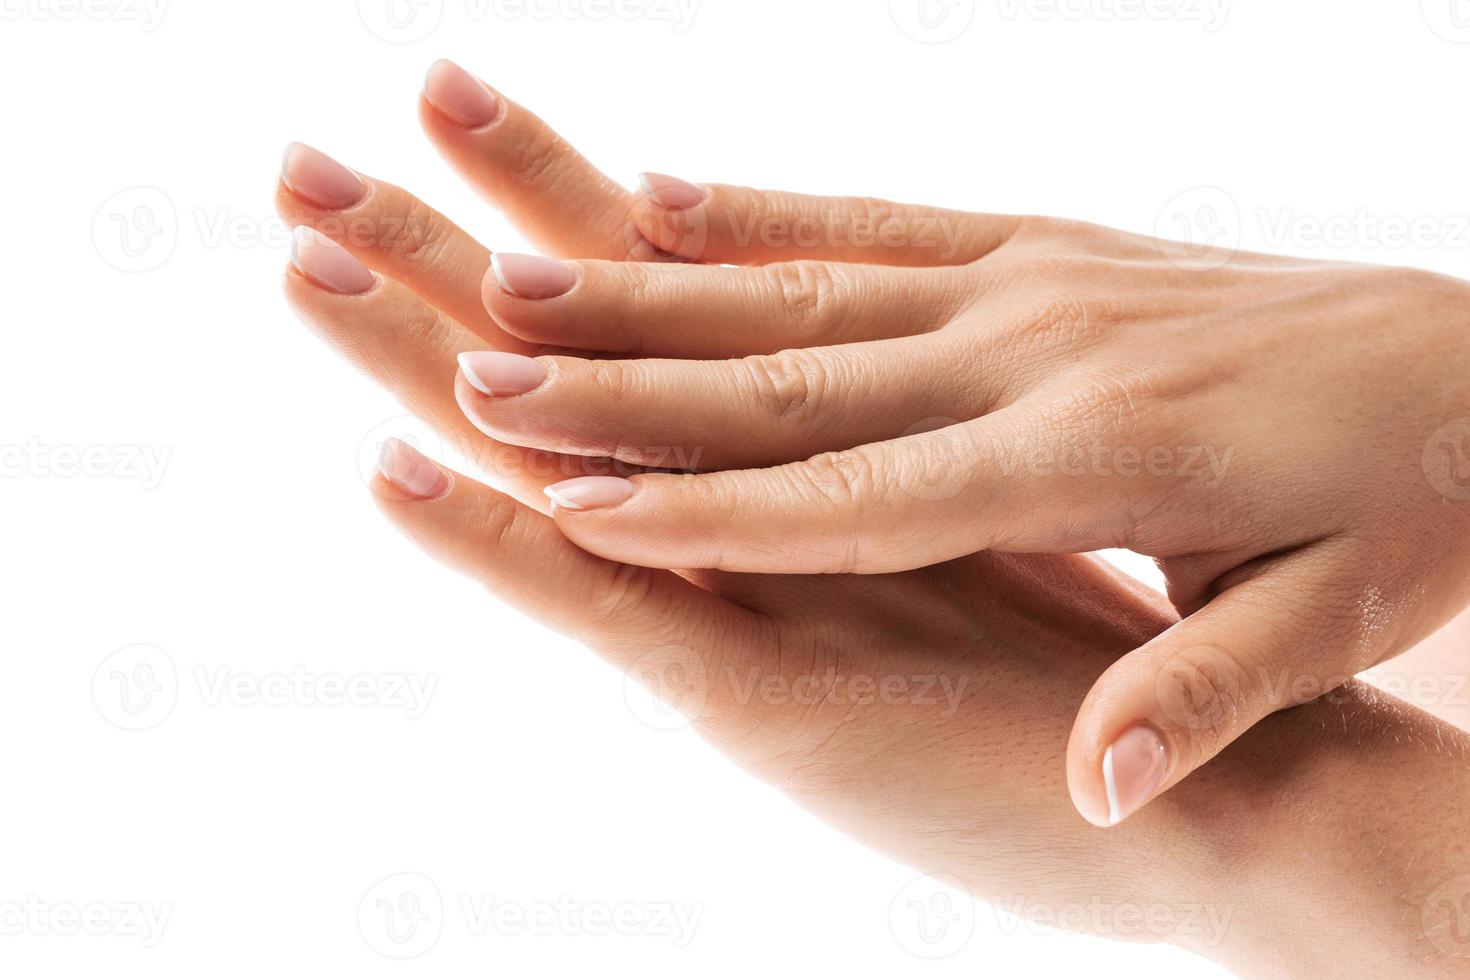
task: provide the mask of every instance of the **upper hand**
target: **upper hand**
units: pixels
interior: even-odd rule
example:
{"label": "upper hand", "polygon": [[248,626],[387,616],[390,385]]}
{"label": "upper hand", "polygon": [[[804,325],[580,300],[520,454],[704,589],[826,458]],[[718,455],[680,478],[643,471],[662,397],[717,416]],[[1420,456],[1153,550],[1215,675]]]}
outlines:
{"label": "upper hand", "polygon": [[[1470,409],[1462,344],[1464,286],[1418,273],[1238,256],[1226,262],[1094,226],[662,182],[643,195],[619,189],[521,108],[500,99],[489,124],[465,128],[425,103],[425,125],[450,158],[550,251],[584,258],[553,269],[506,259],[476,287],[490,253],[403,192],[365,177],[366,194],[344,208],[319,208],[283,187],[283,211],[332,234],[330,217],[373,219],[407,212],[425,233],[410,245],[338,237],[363,262],[412,286],[415,298],[388,281],[359,297],[326,297],[297,275],[292,296],[358,359],[468,446],[476,436],[452,403],[444,365],[465,352],[479,386],[460,376],[456,396],[474,427],[497,438],[491,463],[523,501],[551,482],[562,531],[592,552],[639,565],[785,571],[882,571],[924,565],[981,549],[1073,551],[1120,545],[1161,558],[1175,604],[1190,617],[1110,668],[1085,701],[1068,752],[1069,786],[1082,814],[1101,824],[1124,816],[1207,760],[1267,712],[1316,695],[1417,639],[1464,602],[1466,513],[1436,489],[1457,472],[1429,436]],[[559,482],[588,472],[588,452],[635,465],[770,468]],[[596,261],[639,256],[650,241],[662,257],[744,264],[745,268]],[[595,347],[625,355],[607,360],[516,354]]]}

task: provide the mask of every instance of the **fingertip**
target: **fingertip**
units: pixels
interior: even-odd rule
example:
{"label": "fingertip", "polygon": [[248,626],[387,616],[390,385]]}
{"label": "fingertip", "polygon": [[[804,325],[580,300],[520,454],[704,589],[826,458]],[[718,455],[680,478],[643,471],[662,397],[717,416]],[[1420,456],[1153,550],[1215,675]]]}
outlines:
{"label": "fingertip", "polygon": [[319,289],[341,296],[356,296],[372,290],[378,283],[377,277],[346,249],[330,238],[309,226],[301,225],[292,230],[290,262],[303,278]]}
{"label": "fingertip", "polygon": [[482,81],[449,59],[439,59],[430,66],[426,73],[421,95],[424,102],[443,119],[461,129],[468,130],[481,129],[500,119],[504,115],[503,101]]}
{"label": "fingertip", "polygon": [[665,174],[648,171],[638,174],[639,187],[644,196],[660,207],[675,210],[686,210],[697,206],[707,200],[709,193],[708,188]]}
{"label": "fingertip", "polygon": [[377,466],[378,470],[371,485],[374,493],[386,499],[398,501],[436,501],[449,495],[453,486],[451,473],[405,442],[396,438],[389,438],[382,445]]}

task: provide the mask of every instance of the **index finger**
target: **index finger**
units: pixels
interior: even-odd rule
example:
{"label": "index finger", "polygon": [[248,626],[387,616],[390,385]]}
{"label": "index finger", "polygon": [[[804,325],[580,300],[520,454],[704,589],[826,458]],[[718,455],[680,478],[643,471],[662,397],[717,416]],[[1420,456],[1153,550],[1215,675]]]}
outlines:
{"label": "index finger", "polygon": [[651,261],[658,257],[631,221],[636,197],[602,172],[534,114],[499,93],[452,62],[441,60],[429,68],[420,102],[420,122],[437,148],[483,197],[500,210],[543,252],[569,258]]}

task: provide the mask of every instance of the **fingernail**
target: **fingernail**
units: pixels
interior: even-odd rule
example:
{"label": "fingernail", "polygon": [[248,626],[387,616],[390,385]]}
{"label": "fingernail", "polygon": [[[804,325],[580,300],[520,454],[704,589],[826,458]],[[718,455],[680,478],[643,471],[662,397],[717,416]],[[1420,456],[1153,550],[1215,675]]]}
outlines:
{"label": "fingernail", "polygon": [[483,83],[451,61],[441,59],[431,66],[426,76],[424,94],[431,105],[453,121],[470,128],[478,128],[491,122],[499,112],[499,100]]}
{"label": "fingernail", "polygon": [[406,443],[396,438],[389,438],[382,446],[379,459],[379,469],[386,480],[405,493],[416,499],[426,500],[437,498],[447,492],[450,486],[449,477],[440,467]]}
{"label": "fingernail", "polygon": [[666,208],[679,209],[691,208],[701,203],[705,198],[707,193],[706,189],[672,176],[651,172],[645,172],[639,175],[640,185],[644,193],[658,204]]}
{"label": "fingernail", "polygon": [[312,147],[293,142],[288,145],[282,160],[281,176],[288,189],[324,209],[339,210],[357,203],[366,194],[366,186],[351,170]]}
{"label": "fingernail", "polygon": [[1119,823],[1146,803],[1163,780],[1168,768],[1167,750],[1160,736],[1148,725],[1136,724],[1123,733],[1106,749],[1103,759],[1103,772],[1109,812],[1108,817],[1110,825]]}
{"label": "fingernail", "polygon": [[545,299],[564,295],[576,282],[576,273],[564,263],[538,256],[514,253],[496,252],[491,257],[492,269],[502,289],[518,297],[529,299]]}
{"label": "fingernail", "polygon": [[459,365],[467,381],[482,394],[493,396],[524,395],[544,383],[547,375],[546,369],[538,360],[509,352],[483,351],[458,354]]}
{"label": "fingernail", "polygon": [[350,253],[330,239],[305,226],[299,226],[293,231],[291,261],[299,272],[319,287],[341,295],[355,295],[371,289],[376,281],[373,275]]}
{"label": "fingernail", "polygon": [[547,487],[543,490],[557,507],[578,511],[612,507],[625,501],[634,494],[635,487],[630,481],[619,477],[590,476],[571,479]]}

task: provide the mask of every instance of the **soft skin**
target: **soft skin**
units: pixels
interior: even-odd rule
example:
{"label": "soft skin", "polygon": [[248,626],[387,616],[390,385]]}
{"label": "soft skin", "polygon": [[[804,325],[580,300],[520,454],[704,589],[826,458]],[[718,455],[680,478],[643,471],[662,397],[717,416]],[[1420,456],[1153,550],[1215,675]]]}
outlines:
{"label": "soft skin", "polygon": [[1082,821],[1067,803],[1061,766],[1075,703],[1109,664],[1171,622],[1169,611],[1092,558],[981,554],[914,571],[876,576],[775,576],[712,572],[689,576],[606,561],[571,545],[550,519],[461,475],[425,476],[428,461],[401,446],[374,487],[385,513],[427,552],[672,697],[712,745],[843,831],[920,870],[959,878],[975,894],[1008,909],[1097,909],[1084,925],[1110,938],[1174,942],[1252,976],[1470,976],[1470,922],[1458,905],[1460,876],[1470,870],[1463,814],[1470,801],[1470,738],[1357,683],[1263,722],[1162,802],[1120,827],[1105,831]]}
{"label": "soft skin", "polygon": [[[433,464],[393,452],[378,490],[390,514],[425,545],[546,620],[639,671],[705,677],[698,722],[711,740],[836,822],[928,870],[952,870],[982,895],[1062,902],[1087,893],[1155,902],[1228,902],[1242,911],[1227,942],[1204,952],[1255,972],[1340,972],[1337,958],[1358,951],[1392,973],[1428,963],[1447,975],[1464,964],[1437,929],[1439,904],[1464,858],[1453,814],[1467,803],[1461,736],[1394,702],[1370,697],[1358,686],[1268,721],[1159,806],[1110,834],[1100,834],[1069,815],[1061,792],[1063,747],[1077,701],[1119,655],[1170,635],[1171,615],[1152,599],[1081,558],[966,557],[928,569],[894,575],[779,578],[698,571],[681,576],[597,559],[568,546],[547,519],[466,479],[436,479]],[[446,219],[397,188],[358,174],[316,185],[313,199],[294,153],[277,198],[283,214],[341,244],[308,238],[286,280],[290,300],[330,341],[481,461],[513,495],[544,514],[550,507],[540,490],[563,477],[621,471],[612,462],[488,441],[458,408],[483,395],[462,376],[454,386],[456,355],[485,351],[540,354],[545,342],[511,338],[480,301],[478,279],[491,255]],[[466,127],[424,100],[423,123],[446,155],[547,252],[582,259],[650,258],[629,236],[648,235],[649,196],[617,188],[522,108],[497,96],[490,121]],[[956,709],[899,698],[816,710],[751,693],[750,678],[797,681],[812,676],[949,677],[951,690],[970,677]],[[1075,755],[1067,777],[1084,782],[1083,812],[1101,796],[1099,759]],[[1291,916],[1326,911],[1331,928],[1314,932],[1287,929]],[[1306,617],[1318,603],[1278,597],[1270,606]],[[785,246],[774,245],[744,261],[786,261]],[[861,261],[911,261],[862,246]]]}
{"label": "soft skin", "polygon": [[[766,572],[879,572],[918,567],[978,550],[1070,553],[1119,546],[1158,558],[1183,623],[1118,663],[1082,704],[1069,758],[1078,809],[1098,823],[1115,822],[1184,777],[1266,714],[1323,692],[1419,641],[1464,607],[1469,580],[1470,286],[1412,270],[1317,264],[1255,255],[1188,256],[1152,239],[1054,219],[971,216],[962,265],[917,269],[812,260],[737,268],[576,261],[571,284],[561,295],[526,298],[501,264],[487,280],[486,307],[506,331],[537,342],[588,345],[595,330],[638,359],[466,359],[460,404],[482,432],[524,446],[717,471],[549,487],[563,531],[589,551],[626,563]],[[704,190],[697,227],[744,227],[747,216],[793,211],[845,215],[844,205],[714,186]],[[1097,777],[1109,746],[1142,727],[1159,747],[1159,764],[1108,809]],[[743,341],[756,356],[717,360]]]}

